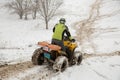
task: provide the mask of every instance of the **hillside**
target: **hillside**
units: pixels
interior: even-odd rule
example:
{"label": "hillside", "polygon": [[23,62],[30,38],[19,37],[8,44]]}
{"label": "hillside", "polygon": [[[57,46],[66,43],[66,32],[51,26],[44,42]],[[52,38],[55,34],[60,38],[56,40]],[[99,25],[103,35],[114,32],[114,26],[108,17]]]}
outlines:
{"label": "hillside", "polygon": [[[9,0],[0,0],[0,80],[81,80],[79,79],[86,80],[120,80],[120,48],[120,1],[118,0],[64,0],[64,2],[60,8],[59,7],[60,15],[54,17],[49,23],[49,29],[47,30],[46,31],[45,26],[44,21],[43,21],[39,19],[33,20],[30,18],[27,20],[20,20],[18,16],[15,14],[10,14],[10,11],[6,8],[2,6]],[[57,22],[58,24],[58,20],[62,17],[66,18],[66,24],[69,28],[72,35],[77,41],[78,45],[78,50],[82,51],[83,53],[84,58],[81,65],[69,67],[67,70],[62,73],[55,73],[47,68],[47,65],[40,66],[36,66],[31,63],[31,58],[35,49],[41,47],[37,45],[38,40],[39,41],[46,41],[51,42],[52,34],[52,29]],[[93,30],[94,28],[94,34],[93,34],[87,39],[83,39],[83,44],[81,44],[80,36],[85,34],[80,34],[81,27],[92,27]],[[86,30],[85,33],[87,33]]]}

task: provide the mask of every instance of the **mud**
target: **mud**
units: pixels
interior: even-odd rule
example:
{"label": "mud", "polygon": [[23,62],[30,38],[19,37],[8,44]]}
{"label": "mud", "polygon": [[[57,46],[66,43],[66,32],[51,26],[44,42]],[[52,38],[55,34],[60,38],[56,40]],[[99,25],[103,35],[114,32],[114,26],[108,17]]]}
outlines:
{"label": "mud", "polygon": [[4,66],[0,68],[0,80],[1,80],[10,76],[12,76],[17,73],[21,72],[25,72],[23,71],[29,68],[32,68],[34,65],[29,61],[27,62],[25,62],[11,65],[4,65]]}

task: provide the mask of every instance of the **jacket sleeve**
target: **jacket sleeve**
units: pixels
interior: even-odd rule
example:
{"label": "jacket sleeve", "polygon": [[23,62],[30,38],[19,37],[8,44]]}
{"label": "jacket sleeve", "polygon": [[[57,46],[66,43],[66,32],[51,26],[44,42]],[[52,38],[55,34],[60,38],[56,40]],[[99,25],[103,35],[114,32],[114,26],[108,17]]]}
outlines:
{"label": "jacket sleeve", "polygon": [[67,26],[64,27],[66,27],[65,32],[66,34],[70,39],[71,35]]}
{"label": "jacket sleeve", "polygon": [[53,33],[55,30],[55,26],[53,29]]}
{"label": "jacket sleeve", "polygon": [[55,32],[55,28],[57,24],[56,24],[53,29],[53,32]]}

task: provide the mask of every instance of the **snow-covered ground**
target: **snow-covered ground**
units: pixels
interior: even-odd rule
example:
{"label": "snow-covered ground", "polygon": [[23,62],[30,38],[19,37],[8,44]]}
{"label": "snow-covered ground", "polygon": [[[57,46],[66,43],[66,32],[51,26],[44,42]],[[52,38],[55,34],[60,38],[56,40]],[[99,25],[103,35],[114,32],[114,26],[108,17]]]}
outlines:
{"label": "snow-covered ground", "polygon": [[22,72],[15,74],[9,78],[4,80],[81,80],[79,79],[86,80],[119,80],[120,78],[120,56],[115,56],[107,57],[109,56],[105,56],[101,57],[93,57],[83,60],[81,65],[79,66],[74,66],[67,68],[64,72],[60,73],[51,72],[53,71],[47,69],[45,65],[43,66],[37,66],[30,69],[28,69],[23,72]]}
{"label": "snow-covered ground", "polygon": [[91,58],[84,60],[80,66],[74,66],[69,68],[64,72],[54,77],[52,75],[52,79],[49,80],[81,80],[79,79],[86,80],[119,80],[120,78],[120,71],[119,73],[120,68],[120,64],[119,59],[120,61],[120,56],[114,56],[112,57],[99,57]]}
{"label": "snow-covered ground", "polygon": [[[40,19],[34,20],[30,19],[26,21],[27,20],[20,20],[18,16],[14,14],[13,15],[9,14],[10,12],[5,8],[1,6],[5,3],[5,0],[0,0],[0,65],[3,64],[13,64],[28,61],[30,61],[34,50],[38,48],[37,43],[39,41],[46,41],[50,42],[51,41],[52,33],[52,29],[53,27],[58,21],[61,17],[65,17],[67,22],[65,23],[68,25],[73,36],[76,36],[75,29],[76,23],[78,23],[83,20],[87,19],[89,17],[90,13],[91,5],[97,0],[64,0],[64,3],[60,9],[59,9],[62,13],[62,14],[52,19],[49,24],[49,29],[45,31],[45,26],[43,21],[39,20]],[[97,57],[85,59],[80,66],[74,66],[69,68],[64,72],[56,76],[54,74],[48,77],[50,77],[50,78],[46,80],[81,80],[79,79],[86,80],[114,80],[120,80],[120,56],[115,56],[111,57],[107,56],[105,57]],[[100,34],[94,38],[93,41],[96,47],[97,54],[98,53],[110,53],[116,51],[120,51],[120,1],[118,0],[101,0],[103,1],[100,7],[100,14],[104,17],[100,19],[95,22],[95,27],[99,29],[96,32],[96,34]],[[30,72],[38,73],[37,70],[42,68],[40,67],[34,68],[25,72],[26,75]],[[87,52],[89,53],[90,49],[90,45],[85,45],[84,47]],[[20,80],[18,79],[23,76],[22,75],[17,79],[16,80]],[[15,79],[14,77],[10,78],[15,80]]]}

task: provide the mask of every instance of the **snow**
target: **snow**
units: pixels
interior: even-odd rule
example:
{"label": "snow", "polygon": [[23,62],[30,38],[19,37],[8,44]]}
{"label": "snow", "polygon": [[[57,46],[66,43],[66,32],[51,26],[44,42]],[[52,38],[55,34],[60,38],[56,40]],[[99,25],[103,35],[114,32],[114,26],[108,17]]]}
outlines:
{"label": "snow", "polygon": [[[48,30],[45,29],[45,27],[44,22],[39,19],[35,20],[30,19],[26,21],[27,20],[20,20],[18,16],[14,14],[13,15],[9,14],[10,12],[5,8],[1,6],[7,1],[3,0],[0,0],[0,65],[5,64],[12,64],[19,63],[32,60],[31,59],[31,57],[35,49],[39,47],[37,44],[38,41],[46,41],[50,42],[52,37],[52,29],[54,25],[58,22],[59,18],[64,17],[65,17],[67,22],[66,23],[68,26],[72,35],[73,36],[77,36],[75,32],[75,24],[76,24],[80,21],[87,19],[90,14],[89,13],[91,6],[95,1],[96,0],[64,0],[64,3],[60,9],[59,10],[64,13],[60,15],[55,17],[50,21],[49,26],[50,26]],[[57,75],[51,74],[49,79],[47,80],[81,80],[79,79],[86,80],[120,80],[120,56],[116,56],[108,57],[110,56],[107,56],[103,57],[93,57],[83,60],[82,64],[80,66],[76,66],[70,67],[64,72]],[[120,1],[118,0],[103,0],[103,4],[101,6],[100,13],[101,15],[105,15],[113,12],[117,10],[119,12],[116,12],[111,16],[97,20],[94,27],[98,28],[98,32],[97,30],[96,33],[100,34],[94,38],[93,41],[95,44],[97,53],[108,53],[108,54],[115,51],[120,51],[120,9],[119,4],[120,6]],[[38,67],[33,68],[22,73],[20,73],[18,77],[12,77],[8,80],[18,80],[23,77],[31,75],[31,73],[39,73],[38,70],[44,68]],[[89,45],[85,46],[85,49],[89,54],[91,50]],[[113,29],[110,32],[109,30],[105,32],[104,31],[100,31],[99,29],[103,29],[103,30],[111,28]],[[39,80],[38,76],[37,75],[37,79],[32,79],[35,80]]]}
{"label": "snow", "polygon": [[118,56],[115,56],[111,57],[96,57],[84,60],[82,63],[82,65],[78,66],[71,67],[69,68],[64,72],[56,76],[51,78],[50,80],[81,80],[79,79],[86,80],[107,80],[105,79],[110,80],[118,80],[120,79],[120,75],[119,70],[120,72],[120,66],[119,68],[120,64],[120,61],[119,63],[120,57]]}

